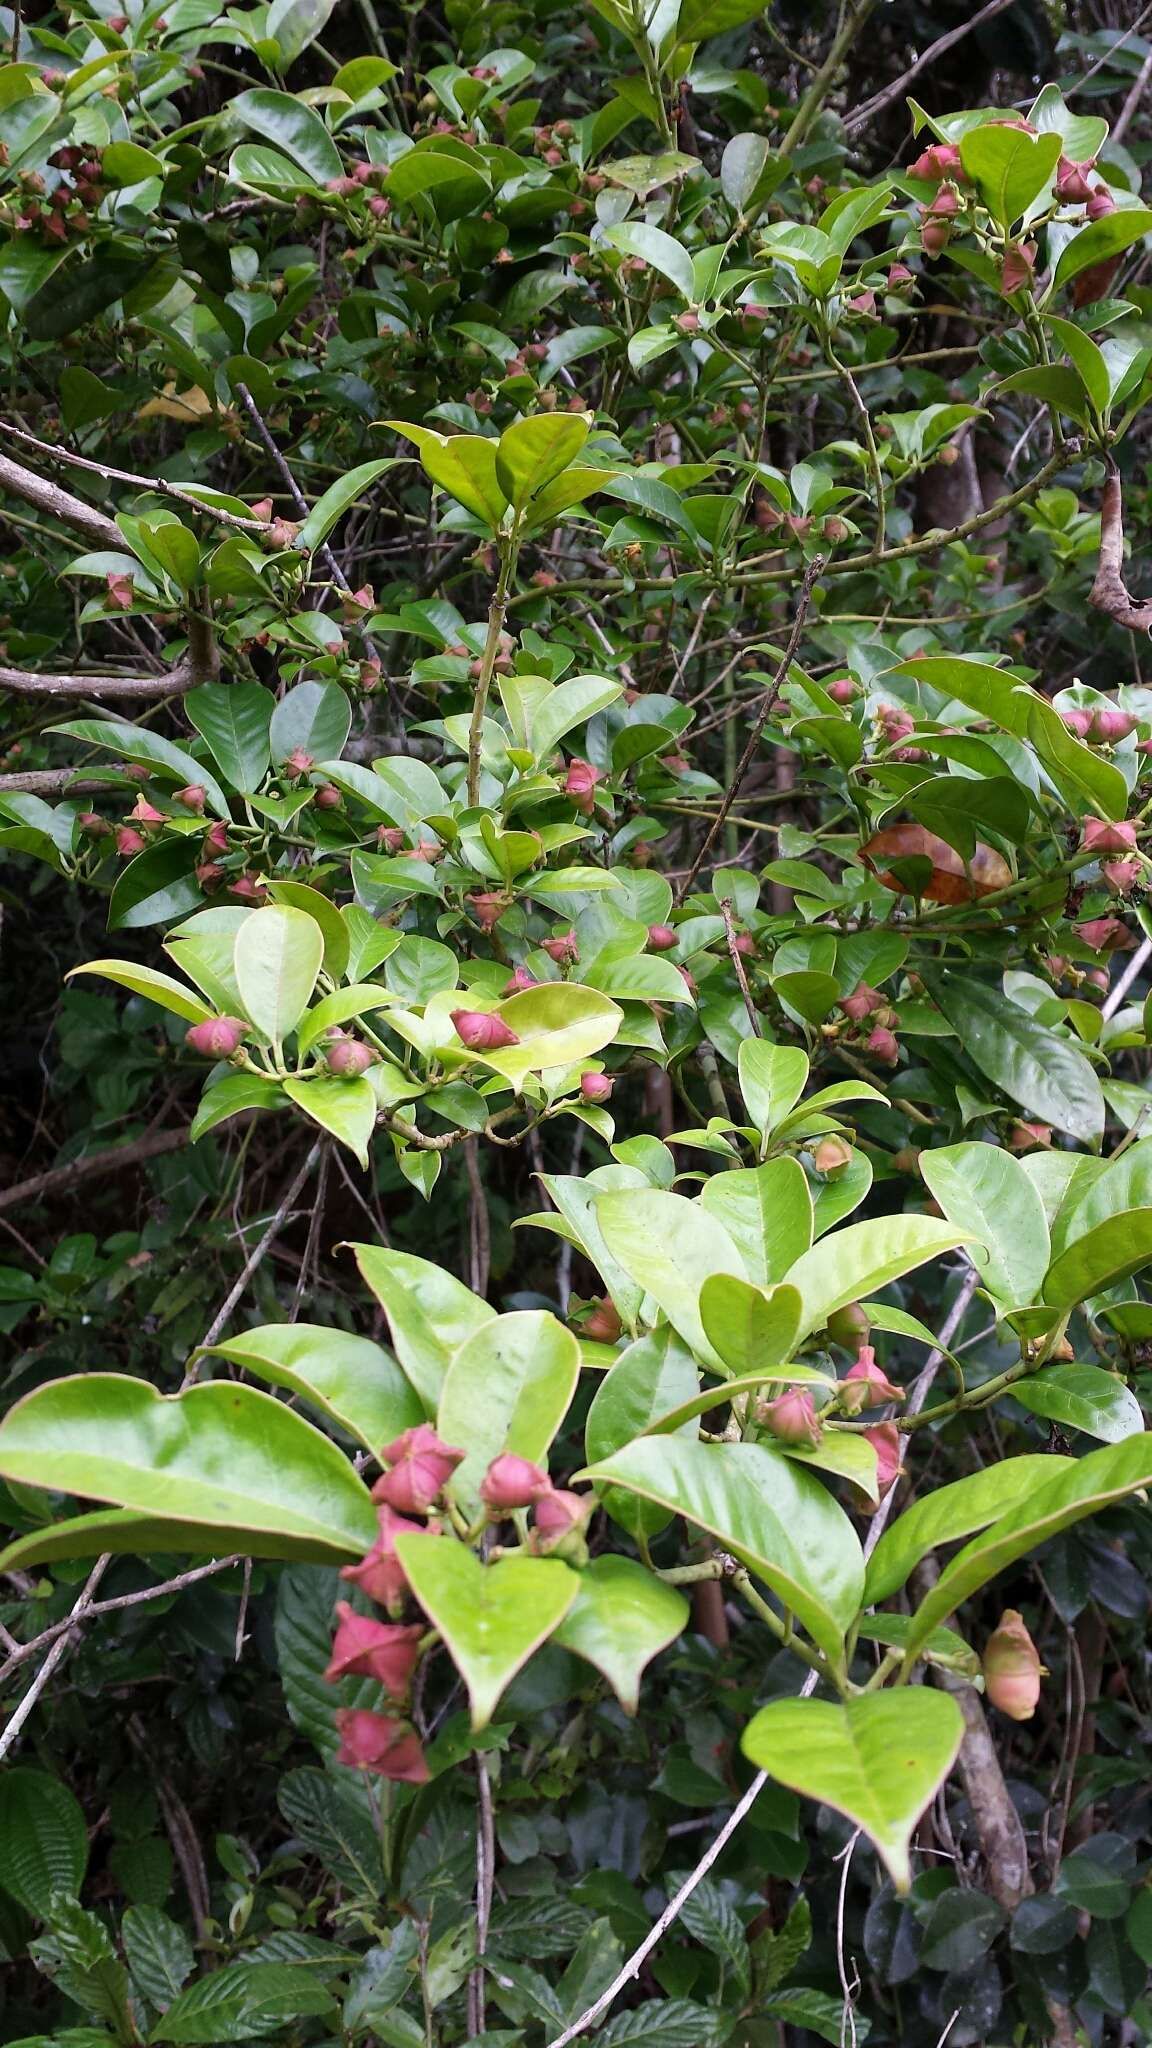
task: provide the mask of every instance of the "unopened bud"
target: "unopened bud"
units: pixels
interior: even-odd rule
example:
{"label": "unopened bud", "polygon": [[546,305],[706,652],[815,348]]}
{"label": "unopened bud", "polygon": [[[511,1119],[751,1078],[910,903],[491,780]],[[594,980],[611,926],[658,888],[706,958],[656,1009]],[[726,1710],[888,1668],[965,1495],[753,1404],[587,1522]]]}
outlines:
{"label": "unopened bud", "polygon": [[191,1049],[205,1057],[220,1059],[232,1057],[242,1043],[248,1028],[244,1021],[224,1014],[203,1021],[191,1027],[185,1035],[185,1041]]}
{"label": "unopened bud", "polygon": [[488,1052],[518,1044],[519,1038],[496,1013],[461,1009],[451,1013],[451,1020],[461,1042],[470,1050],[476,1052]]}
{"label": "unopened bud", "polygon": [[611,1098],[614,1087],[614,1079],[605,1073],[594,1073],[590,1072],[582,1075],[580,1083],[580,1093],[585,1101],[595,1104],[607,1102]]}
{"label": "unopened bud", "polygon": [[1040,1681],[1045,1672],[1038,1653],[1021,1615],[1016,1610],[1005,1610],[996,1628],[988,1640],[982,1660],[985,1694],[990,1703],[1011,1719],[1020,1721],[1032,1718],[1040,1695]]}

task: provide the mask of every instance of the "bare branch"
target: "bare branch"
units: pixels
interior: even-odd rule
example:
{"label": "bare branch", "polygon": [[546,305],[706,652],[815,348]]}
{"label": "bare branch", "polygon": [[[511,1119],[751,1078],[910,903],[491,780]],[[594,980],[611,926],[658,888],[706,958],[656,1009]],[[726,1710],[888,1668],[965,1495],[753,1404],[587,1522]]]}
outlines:
{"label": "bare branch", "polygon": [[0,1762],[14,1746],[37,1701],[57,1669],[66,1657],[78,1634],[77,1625],[85,1616],[91,1604],[92,1597],[110,1561],[110,1556],[106,1554],[97,1559],[67,1619],[66,1627],[58,1636],[31,1684],[10,1717],[0,1740]]}
{"label": "bare branch", "polygon": [[1096,575],[1089,597],[1090,603],[1117,623],[1134,632],[1152,632],[1152,600],[1137,602],[1130,595],[1123,577],[1124,532],[1122,487],[1119,472],[1113,459],[1110,455],[1107,459],[1107,474],[1101,502],[1101,527],[1099,561]]}
{"label": "bare branch", "polygon": [[188,661],[182,661],[171,670],[158,675],[119,677],[79,673],[37,673],[0,665],[0,689],[21,696],[144,702],[182,694],[206,678],[195,673]]}
{"label": "bare branch", "polygon": [[94,547],[124,552],[126,544],[123,535],[111,519],[64,490],[4,456],[0,456],[0,491],[21,499],[65,525],[73,527]]}
{"label": "bare branch", "polygon": [[[244,517],[206,502],[194,493],[161,477],[150,477],[127,471],[77,455],[67,448],[43,442],[7,422],[2,422],[0,430],[50,460],[82,469],[107,481],[123,482],[172,500],[220,524],[258,536],[267,533],[272,521]],[[116,546],[124,548],[124,540],[117,530]]]}
{"label": "bare branch", "polygon": [[0,1190],[0,1210],[14,1208],[33,1201],[51,1198],[70,1191],[79,1181],[120,1173],[126,1168],[182,1147],[189,1142],[189,1131],[185,1129],[152,1131],[125,1145],[108,1148],[76,1159]]}
{"label": "bare branch", "polygon": [[867,125],[903,95],[916,77],[966,36],[1006,10],[1013,0],[986,0],[985,6],[965,21],[941,36],[918,55],[911,65],[897,79],[844,119],[845,133],[852,135]]}

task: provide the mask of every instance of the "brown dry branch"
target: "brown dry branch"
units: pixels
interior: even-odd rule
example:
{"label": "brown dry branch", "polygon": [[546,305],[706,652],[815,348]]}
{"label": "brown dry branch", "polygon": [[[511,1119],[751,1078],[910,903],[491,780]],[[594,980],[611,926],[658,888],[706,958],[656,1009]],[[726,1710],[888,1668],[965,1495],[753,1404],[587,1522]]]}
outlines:
{"label": "brown dry branch", "polygon": [[1100,547],[1098,568],[1089,596],[1090,603],[1117,623],[1134,632],[1152,632],[1152,600],[1135,601],[1130,595],[1123,576],[1124,535],[1122,486],[1118,468],[1110,455],[1107,459],[1107,474],[1102,497]]}

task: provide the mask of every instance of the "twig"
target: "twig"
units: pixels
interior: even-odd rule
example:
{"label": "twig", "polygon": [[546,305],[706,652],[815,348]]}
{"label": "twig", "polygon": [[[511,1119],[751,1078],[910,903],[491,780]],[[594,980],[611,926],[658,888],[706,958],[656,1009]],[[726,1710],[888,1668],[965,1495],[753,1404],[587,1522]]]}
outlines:
{"label": "twig", "polygon": [[243,1583],[237,1621],[234,1649],[234,1661],[240,1662],[246,1640],[246,1626],[252,1575],[252,1557],[244,1557],[243,1566]]}
{"label": "twig", "polygon": [[[212,504],[162,477],[150,477],[127,471],[81,456],[64,447],[42,442],[8,422],[2,422],[0,430],[51,460],[73,466],[98,475],[105,480],[131,484],[142,490],[175,500],[188,508],[222,525],[259,535],[266,533],[273,522],[238,515]],[[117,528],[117,545],[122,551],[126,545]]]}
{"label": "twig", "polygon": [[886,110],[888,106],[903,96],[907,88],[918,75],[970,33],[994,18],[1012,4],[1014,0],[987,0],[987,4],[970,18],[941,36],[916,57],[912,64],[896,79],[845,119],[843,125],[846,133],[852,135]]}
{"label": "twig", "polygon": [[791,631],[770,687],[765,694],[758,716],[732,779],[700,849],[678,892],[677,901],[683,902],[708,854],[723,827],[756,752],[769,717],[777,701],[803,631],[813,586],[825,566],[824,556],[815,555],[806,567]]}
{"label": "twig", "polygon": [[190,1363],[182,1384],[181,1392],[195,1382],[199,1356],[210,1349],[217,1341],[253,1275],[260,1265],[277,1237],[317,1161],[321,1147],[319,1141],[309,1151],[297,1175],[262,1236],[253,1249],[236,1281],[226,1296]]}
{"label": "twig", "polygon": [[739,951],[734,927],[732,904],[730,898],[721,899],[720,908],[724,923],[727,946],[732,965],[737,979],[754,1036],[762,1036],[762,1022],[752,997],[742,958]]}
{"label": "twig", "polygon": [[862,1833],[862,1829],[856,1828],[838,1858],[842,1865],[838,1894],[837,1917],[837,1965],[843,2000],[840,2033],[841,2048],[844,2048],[846,2032],[850,2037],[852,2048],[857,2048],[857,2030],[854,2001],[855,1993],[859,1986],[858,1974],[854,1985],[849,1978],[844,1946],[847,1884],[853,1853]]}
{"label": "twig", "polygon": [[47,1199],[71,1190],[78,1181],[120,1172],[125,1168],[181,1148],[189,1142],[188,1128],[150,1132],[124,1145],[109,1148],[71,1161],[0,1190],[0,1210],[14,1208],[34,1200]]}
{"label": "twig", "polygon": [[123,553],[126,549],[124,536],[112,520],[61,488],[4,456],[0,456],[0,492],[14,496],[78,531],[90,544],[103,550],[112,549]]}
{"label": "twig", "polygon": [[38,1700],[73,1645],[77,1633],[75,1625],[85,1617],[92,1596],[110,1562],[110,1554],[104,1554],[96,1560],[83,1589],[77,1599],[65,1624],[28,1689],[13,1712],[0,1739],[0,1762],[9,1754]]}
{"label": "twig", "polygon": [[1134,601],[1128,592],[1123,575],[1124,532],[1122,488],[1119,471],[1110,453],[1106,459],[1107,473],[1102,496],[1099,562],[1095,579],[1089,594],[1089,602],[1116,622],[1132,631],[1152,632],[1152,600]]}
{"label": "twig", "polygon": [[486,1953],[495,1878],[495,1831],[490,1779],[486,1759],[479,1751],[475,1758],[478,1800],[478,1815],[476,1837],[476,1895],[475,1918],[477,1967],[471,1973],[468,1989],[468,2025],[471,2033],[481,2035],[485,2025],[484,1957]]}
{"label": "twig", "polygon": [[[194,1583],[232,1568],[240,1561],[239,1556],[229,1556],[192,1568],[160,1584],[103,1601],[89,1602],[80,1618],[86,1622],[108,1613],[150,1603],[180,1591]],[[28,1643],[16,1644],[0,1671],[0,1684],[23,1662],[76,1625],[77,1617],[75,1612],[44,1630]]]}
{"label": "twig", "polygon": [[74,699],[149,701],[185,693],[204,679],[185,658],[163,674],[120,677],[78,673],[44,674],[0,666],[0,690],[27,697],[47,696]]}
{"label": "twig", "polygon": [[128,1733],[131,1741],[151,1770],[163,1822],[183,1879],[198,1943],[205,1943],[208,1934],[210,1899],[206,1868],[198,1837],[186,1807],[168,1778],[158,1769],[149,1750],[142,1722],[135,1714],[128,1722]]}
{"label": "twig", "polygon": [[1152,940],[1145,938],[1131,956],[1115,985],[1109,992],[1102,1007],[1102,1015],[1105,1020],[1110,1019],[1117,1011],[1132,984],[1137,978],[1152,955]]}
{"label": "twig", "polygon": [[[939,1346],[930,1353],[911,1390],[904,1412],[905,1417],[917,1414],[923,1407],[954,1335],[960,1327],[980,1277],[978,1270],[971,1265],[963,1276],[954,1302],[939,1331]],[[871,1518],[864,1542],[864,1559],[870,1558],[883,1532],[892,1510],[898,1483],[897,1474]],[[904,1436],[900,1443],[901,1466],[906,1455],[909,1438]]]}
{"label": "twig", "polygon": [[[636,1979],[645,1961],[679,1917],[687,1901],[717,1860],[758,1797],[770,1775],[766,1770],[759,1770],[702,1856],[643,1940],[628,1958],[607,1989],[568,2027],[548,2044],[548,2048],[565,2048],[593,2025],[611,2006],[628,1983]],[[799,1697],[811,1696],[819,1675],[812,1671],[804,1680]]]}

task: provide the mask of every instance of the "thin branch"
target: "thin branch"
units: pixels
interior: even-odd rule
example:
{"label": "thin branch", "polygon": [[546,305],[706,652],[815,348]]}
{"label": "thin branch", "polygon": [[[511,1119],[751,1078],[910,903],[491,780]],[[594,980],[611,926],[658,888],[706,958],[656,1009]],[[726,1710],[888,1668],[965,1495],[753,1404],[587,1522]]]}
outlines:
{"label": "thin branch", "polygon": [[1108,1020],[1117,1012],[1134,981],[1138,978],[1152,956],[1152,940],[1145,938],[1131,955],[1114,987],[1110,990],[1102,1007],[1102,1018]]}
{"label": "thin branch", "polygon": [[[70,465],[100,476],[103,480],[122,482],[170,499],[220,524],[256,535],[266,534],[273,522],[238,515],[205,501],[194,493],[161,477],[150,477],[120,469],[79,455],[64,447],[42,442],[8,422],[1,422],[0,430],[53,461]],[[126,544],[117,528],[117,546],[122,550]]]}
{"label": "thin branch", "polygon": [[473,2034],[482,2035],[485,2024],[484,1957],[486,1952],[495,1880],[495,1832],[491,1784],[486,1758],[478,1751],[475,1758],[478,1800],[476,1843],[475,1945],[477,1965],[471,1974],[468,1987],[468,2027]]}
{"label": "thin branch", "polygon": [[824,556],[815,555],[806,567],[791,631],[769,690],[765,694],[761,708],[731,782],[693,863],[678,892],[677,902],[683,902],[708,854],[722,829],[757,750],[769,717],[777,701],[804,629],[812,588],[825,566]]}
{"label": "thin branch", "polygon": [[843,124],[846,133],[851,136],[867,125],[903,95],[917,76],[969,34],[1006,10],[1014,0],[987,0],[987,4],[969,19],[941,36],[917,56],[913,62],[900,76],[847,117]]}
{"label": "thin branch", "polygon": [[50,1680],[69,1652],[78,1636],[77,1624],[85,1618],[92,1596],[110,1562],[110,1554],[105,1554],[98,1558],[60,1633],[28,1689],[13,1712],[0,1739],[0,1762],[4,1759],[14,1746],[21,1731]]}
{"label": "thin branch", "polygon": [[154,1131],[123,1145],[108,1148],[76,1159],[0,1190],[0,1210],[14,1208],[32,1201],[46,1199],[68,1192],[80,1181],[120,1172],[125,1168],[183,1147],[190,1141],[187,1127],[177,1130]]}
{"label": "thin branch", "polygon": [[184,693],[204,680],[186,659],[164,674],[118,677],[80,673],[37,673],[0,665],[0,690],[27,697],[59,697],[73,699],[152,701]]}
{"label": "thin branch", "polygon": [[[978,1270],[972,1265],[964,1274],[954,1302],[939,1331],[939,1344],[929,1355],[912,1387],[904,1412],[905,1417],[913,1416],[922,1410],[944,1358],[963,1319],[980,1278]],[[893,1480],[872,1517],[864,1541],[864,1557],[870,1558],[883,1532],[892,1510],[897,1489],[897,1480]],[[901,1465],[907,1450],[908,1439],[905,1435],[900,1444]]]}
{"label": "thin branch", "polygon": [[762,1022],[754,1004],[742,958],[738,948],[734,925],[731,899],[725,898],[719,903],[724,923],[727,947],[754,1036],[763,1036]]}
{"label": "thin branch", "polygon": [[86,1622],[108,1613],[154,1602],[201,1580],[232,1568],[240,1562],[239,1556],[228,1556],[190,1569],[157,1585],[102,1601],[88,1603],[79,1617],[75,1612],[41,1632],[30,1642],[15,1645],[0,1671],[0,1684],[22,1663],[77,1625],[78,1619]]}
{"label": "thin branch", "polygon": [[124,536],[112,520],[61,488],[4,456],[0,456],[0,492],[14,496],[79,532],[92,546],[124,552],[126,548]]}
{"label": "thin branch", "polygon": [[195,1353],[184,1376],[181,1392],[196,1380],[199,1357],[217,1342],[253,1275],[263,1261],[286,1221],[295,1203],[320,1156],[321,1146],[319,1140],[309,1151],[299,1171],[264,1232],[247,1259],[238,1278],[226,1296]]}
{"label": "thin branch", "polygon": [[1124,103],[1121,113],[1112,127],[1109,140],[1113,146],[1121,142],[1134,116],[1146,102],[1149,84],[1152,79],[1152,50],[1150,50]]}
{"label": "thin branch", "polygon": [[1128,591],[1123,574],[1124,535],[1122,486],[1115,460],[1109,455],[1106,459],[1107,473],[1101,503],[1101,526],[1099,560],[1096,576],[1089,595],[1089,602],[1117,623],[1132,631],[1152,632],[1152,600],[1134,601]]}

